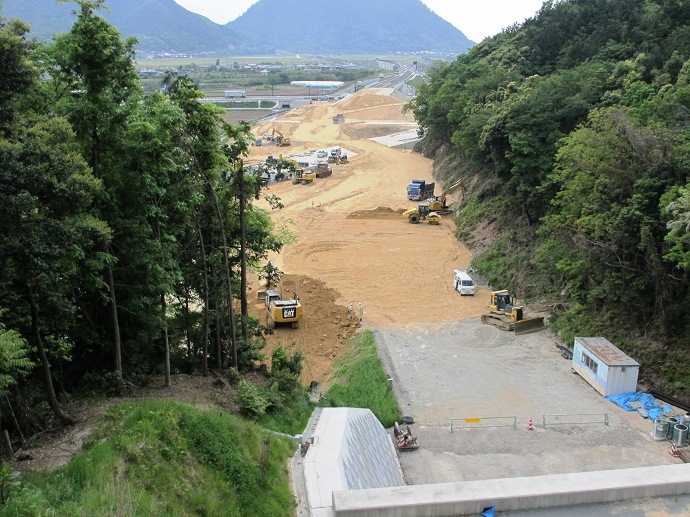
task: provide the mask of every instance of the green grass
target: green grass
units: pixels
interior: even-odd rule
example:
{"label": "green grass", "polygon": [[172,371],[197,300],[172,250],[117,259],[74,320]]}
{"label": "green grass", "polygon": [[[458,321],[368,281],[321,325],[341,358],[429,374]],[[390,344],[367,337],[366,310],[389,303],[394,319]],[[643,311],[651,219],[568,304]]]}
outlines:
{"label": "green grass", "polygon": [[389,388],[388,378],[383,369],[382,364],[375,345],[373,334],[369,331],[365,331],[352,338],[349,343],[350,350],[336,361],[333,377],[333,383],[326,393],[325,397],[328,405],[335,407],[346,407],[369,408],[385,427],[390,427],[397,421],[401,420],[402,413],[393,392]]}
{"label": "green grass", "polygon": [[287,462],[295,450],[291,441],[278,439],[254,425],[225,413],[201,411],[172,401],[120,405],[109,412],[106,424],[83,451],[74,457],[66,467],[56,472],[25,476],[23,490],[13,493],[0,514],[30,516],[46,515],[93,516],[105,515],[154,516],[161,515],[294,516],[294,503],[288,480]]}

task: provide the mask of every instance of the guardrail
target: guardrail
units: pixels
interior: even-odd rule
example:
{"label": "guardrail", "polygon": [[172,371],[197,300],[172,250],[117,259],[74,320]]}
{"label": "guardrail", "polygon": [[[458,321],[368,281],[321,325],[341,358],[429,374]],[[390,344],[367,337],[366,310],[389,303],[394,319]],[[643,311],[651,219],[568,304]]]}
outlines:
{"label": "guardrail", "polygon": [[543,427],[558,425],[579,425],[602,424],[610,426],[609,414],[554,414],[552,415],[543,415]]}
{"label": "guardrail", "polygon": [[452,433],[454,429],[473,428],[502,427],[512,427],[515,431],[517,428],[517,417],[513,416],[494,416],[492,417],[480,417],[458,418],[454,418],[450,419],[450,432]]}

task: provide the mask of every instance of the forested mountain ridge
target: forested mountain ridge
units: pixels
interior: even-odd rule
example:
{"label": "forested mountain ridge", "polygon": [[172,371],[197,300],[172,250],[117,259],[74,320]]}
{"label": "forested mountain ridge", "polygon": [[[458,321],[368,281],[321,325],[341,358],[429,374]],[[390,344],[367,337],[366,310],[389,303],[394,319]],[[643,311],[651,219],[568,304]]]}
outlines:
{"label": "forested mountain ridge", "polygon": [[243,15],[227,25],[242,38],[244,44],[261,52],[278,50],[289,52],[326,54],[339,53],[418,52],[422,51],[464,53],[474,44],[460,31],[448,22],[439,17],[419,0],[379,0],[375,2],[364,0],[302,0],[295,2],[276,0],[261,0],[249,8]]}
{"label": "forested mountain ridge", "polygon": [[[299,2],[260,0],[239,18],[225,25],[217,24],[202,16],[188,11],[173,0],[110,0],[100,3],[106,8],[100,13],[126,37],[133,36],[138,40],[136,50],[143,51],[186,53],[247,54],[287,52],[325,54],[330,53],[367,53],[402,52],[463,53],[474,44],[462,32],[427,8],[420,0],[383,0],[374,3],[363,0],[338,1],[332,0],[303,0]],[[79,10],[78,2],[58,3],[54,0],[0,0],[0,14],[8,18],[18,18],[30,23],[32,36],[44,41],[69,30],[74,21],[73,12]]]}
{"label": "forested mountain ridge", "polygon": [[[217,24],[200,15],[190,12],[172,0],[108,0],[99,12],[107,21],[117,28],[124,38],[132,36],[137,38],[137,50],[181,53],[204,52],[228,52],[240,44],[239,39],[230,28]],[[43,41],[70,30],[75,20],[74,12],[80,10],[77,2],[58,3],[54,0],[0,0],[0,15],[9,18],[19,18],[30,24],[31,30],[30,35]]]}
{"label": "forested mountain ridge", "polygon": [[465,176],[472,187],[456,218],[459,235],[478,251],[472,266],[496,288],[508,288],[531,301],[548,301],[548,306],[568,309],[553,317],[553,326],[567,342],[577,335],[604,335],[642,363],[642,381],[689,398],[690,347],[690,185],[690,3],[671,0],[570,0],[546,3],[535,17],[482,42],[452,63],[435,69],[410,105],[425,134],[424,151],[437,157],[437,173],[450,180]]}

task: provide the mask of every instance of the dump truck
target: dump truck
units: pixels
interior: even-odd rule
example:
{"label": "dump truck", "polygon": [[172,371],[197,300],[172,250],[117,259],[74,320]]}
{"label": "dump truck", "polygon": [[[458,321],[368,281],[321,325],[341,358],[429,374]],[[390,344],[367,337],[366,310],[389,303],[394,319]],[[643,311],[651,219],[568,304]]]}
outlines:
{"label": "dump truck", "polygon": [[402,214],[403,219],[412,224],[416,224],[425,219],[429,224],[440,224],[441,220],[441,216],[436,213],[429,210],[429,206],[426,204],[420,204],[417,208],[408,210]]}
{"label": "dump truck", "polygon": [[290,324],[292,328],[299,328],[299,323],[303,315],[303,309],[298,299],[281,299],[280,293],[277,290],[269,289],[265,293],[265,304],[267,312],[267,327],[271,329],[275,328],[277,324]]}
{"label": "dump truck", "polygon": [[544,329],[544,318],[540,317],[524,318],[524,306],[518,304],[514,296],[507,290],[500,290],[498,291],[492,291],[488,307],[490,312],[481,316],[481,321],[486,324],[490,324],[504,331],[514,331],[515,334],[524,334],[538,331]]}
{"label": "dump truck", "polygon": [[409,200],[417,200],[417,201],[433,197],[434,193],[435,183],[427,183],[425,180],[413,179],[411,183],[407,186],[407,196]]}
{"label": "dump truck", "polygon": [[325,163],[321,162],[316,165],[315,174],[316,178],[324,178],[332,175],[332,167]]}

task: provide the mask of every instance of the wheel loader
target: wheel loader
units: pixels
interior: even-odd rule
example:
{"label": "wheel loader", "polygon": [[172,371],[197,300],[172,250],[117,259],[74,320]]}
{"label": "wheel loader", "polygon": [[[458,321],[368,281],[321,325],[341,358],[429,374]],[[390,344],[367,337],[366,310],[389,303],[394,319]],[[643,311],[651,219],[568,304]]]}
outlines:
{"label": "wheel loader", "polygon": [[408,210],[402,214],[403,219],[408,220],[409,223],[416,224],[425,219],[430,224],[440,224],[441,220],[441,216],[429,209],[429,205],[425,204],[420,204],[417,208]]}
{"label": "wheel loader", "polygon": [[481,316],[482,323],[493,325],[502,330],[509,331],[514,331],[516,335],[536,332],[544,328],[544,318],[540,317],[524,318],[524,306],[517,304],[515,298],[507,290],[491,291],[490,302],[488,306],[490,312]]}
{"label": "wheel loader", "polygon": [[293,328],[298,328],[303,315],[303,309],[298,299],[281,299],[280,293],[276,290],[268,289],[265,293],[265,302],[267,313],[267,328],[274,329],[277,324],[290,323]]}

